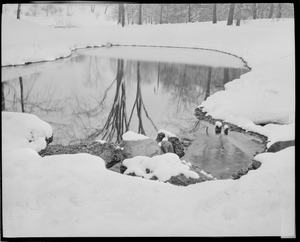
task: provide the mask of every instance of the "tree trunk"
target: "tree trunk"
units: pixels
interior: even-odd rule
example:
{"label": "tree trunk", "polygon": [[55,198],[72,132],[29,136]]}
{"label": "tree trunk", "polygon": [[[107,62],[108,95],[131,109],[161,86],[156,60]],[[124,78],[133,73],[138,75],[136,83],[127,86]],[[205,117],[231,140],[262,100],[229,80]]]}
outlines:
{"label": "tree trunk", "polygon": [[121,22],[123,28],[125,24],[125,9],[124,4],[121,4]]}
{"label": "tree trunk", "polygon": [[104,14],[106,14],[108,7],[108,6],[107,4],[104,12]]}
{"label": "tree trunk", "polygon": [[242,7],[243,5],[242,4],[238,4],[237,9],[236,20],[237,18],[236,25],[236,26],[240,26],[240,23],[242,15]]}
{"label": "tree trunk", "polygon": [[213,4],[213,24],[217,23],[217,4]]}
{"label": "tree trunk", "polygon": [[5,98],[4,93],[5,83],[3,82],[1,83],[2,97],[2,111],[5,111]]}
{"label": "tree trunk", "polygon": [[142,4],[139,4],[139,13],[138,24],[141,25],[142,25]]}
{"label": "tree trunk", "polygon": [[20,19],[21,8],[21,4],[18,4],[17,13],[17,19]]}
{"label": "tree trunk", "polygon": [[191,22],[191,6],[192,5],[188,4],[188,22]]}
{"label": "tree trunk", "polygon": [[121,14],[122,9],[121,11],[121,5],[123,4],[118,4],[118,24],[122,23],[121,22],[121,16],[122,12]]}
{"label": "tree trunk", "polygon": [[270,8],[269,14],[268,18],[272,18],[273,17],[274,7],[274,3],[271,3]]}
{"label": "tree trunk", "polygon": [[254,4],[252,4],[253,20],[254,18],[254,21],[257,17],[257,6],[255,2]]}
{"label": "tree trunk", "polygon": [[282,6],[281,3],[278,3],[277,16],[277,18],[281,18],[281,10]]}
{"label": "tree trunk", "polygon": [[163,22],[163,4],[160,4],[160,18],[159,23],[162,24]]}
{"label": "tree trunk", "polygon": [[24,105],[24,98],[23,91],[24,93],[23,88],[23,82],[22,77],[19,77],[20,89],[21,104],[21,108],[22,112],[25,112]]}
{"label": "tree trunk", "polygon": [[233,24],[234,14],[235,4],[230,4],[230,7],[228,17],[227,25],[232,25]]}

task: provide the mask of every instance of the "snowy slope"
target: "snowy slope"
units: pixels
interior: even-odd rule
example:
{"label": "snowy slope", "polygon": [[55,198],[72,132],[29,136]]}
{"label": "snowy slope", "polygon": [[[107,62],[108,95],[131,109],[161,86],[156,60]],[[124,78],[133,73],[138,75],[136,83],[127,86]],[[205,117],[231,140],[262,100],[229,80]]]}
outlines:
{"label": "snowy slope", "polygon": [[11,140],[11,129],[16,125],[22,126],[22,120],[15,115],[11,117],[9,113],[2,112],[2,120],[4,125],[10,129],[3,129],[2,143],[3,147],[2,173],[3,189],[3,228],[5,237],[16,236],[114,236],[189,235],[194,236],[269,235],[289,236],[293,234],[295,214],[294,191],[295,185],[294,168],[294,146],[274,154],[258,154],[255,158],[263,163],[260,169],[251,172],[239,180],[216,180],[182,187],[156,181],[151,181],[142,178],[123,175],[106,169],[102,159],[88,154],[58,155],[40,157],[33,148],[13,147],[37,126],[42,126],[44,122],[37,119]]}

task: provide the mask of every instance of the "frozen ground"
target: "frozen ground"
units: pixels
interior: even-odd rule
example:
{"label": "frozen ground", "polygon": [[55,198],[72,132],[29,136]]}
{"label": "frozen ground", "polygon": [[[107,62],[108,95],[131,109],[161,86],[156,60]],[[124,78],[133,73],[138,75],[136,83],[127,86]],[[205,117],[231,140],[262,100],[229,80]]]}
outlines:
{"label": "frozen ground", "polygon": [[[268,235],[295,236],[295,147],[291,147],[276,153],[264,153],[254,157],[263,163],[258,170],[252,171],[238,180],[215,180],[184,187],[118,174],[106,169],[101,158],[85,154],[48,156],[42,158],[37,153],[45,144],[42,139],[51,135],[51,126],[31,115],[2,112],[2,173],[3,207],[3,236],[86,236],[173,235],[221,236],[244,235]],[[47,27],[23,20],[16,20],[9,16],[2,16],[2,65],[11,65],[53,59],[69,55],[73,49],[89,45],[114,44],[196,47],[220,50],[242,57],[253,70],[226,85],[226,89],[211,96],[200,105],[213,117],[223,119],[249,130],[255,131],[268,136],[270,144],[278,140],[295,139],[295,79],[294,24],[293,19],[245,21],[240,27],[228,26],[223,21],[215,25],[208,23],[196,23],[167,25],[127,26],[123,29],[119,26],[109,26],[62,29]],[[266,122],[278,123],[261,126],[256,124]]]}

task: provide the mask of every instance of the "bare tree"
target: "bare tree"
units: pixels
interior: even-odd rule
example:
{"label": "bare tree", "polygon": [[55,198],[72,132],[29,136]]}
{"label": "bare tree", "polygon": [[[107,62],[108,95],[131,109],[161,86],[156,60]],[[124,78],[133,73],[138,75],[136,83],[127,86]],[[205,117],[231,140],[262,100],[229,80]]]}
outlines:
{"label": "bare tree", "polygon": [[242,15],[242,8],[243,4],[239,4],[237,5],[236,20],[236,26],[240,26],[240,23]]}
{"label": "bare tree", "polygon": [[235,4],[230,4],[229,12],[228,16],[227,25],[232,25],[233,23],[234,16]]}
{"label": "bare tree", "polygon": [[268,18],[272,18],[273,17],[274,7],[274,3],[271,3],[270,5],[270,9]]}
{"label": "bare tree", "polygon": [[160,4],[160,16],[159,23],[162,24],[163,22],[163,4]]}
{"label": "bare tree", "polygon": [[276,18],[277,16],[277,18],[281,18],[281,12],[282,4],[280,3],[278,3],[277,14]]}
{"label": "bare tree", "polygon": [[217,4],[213,4],[213,24],[217,23]]}
{"label": "bare tree", "polygon": [[256,3],[254,3],[252,4],[252,8],[253,18],[254,20],[257,19],[257,7]]}
{"label": "bare tree", "polygon": [[123,4],[118,4],[118,19],[117,24],[120,24],[121,22],[121,13],[122,15],[121,10],[121,5]]}
{"label": "bare tree", "polygon": [[139,4],[139,9],[138,22],[139,25],[142,25],[142,4]]}
{"label": "bare tree", "polygon": [[121,6],[120,5],[121,15],[121,24],[123,28],[125,24],[125,9],[124,4],[120,4]]}
{"label": "bare tree", "polygon": [[92,4],[91,7],[91,12],[94,13],[96,5],[94,4]]}
{"label": "bare tree", "polygon": [[188,20],[187,18],[188,22],[191,22],[191,4],[188,4]]}
{"label": "bare tree", "polygon": [[106,14],[107,10],[109,6],[110,5],[106,5],[106,7],[104,13],[105,14]]}
{"label": "bare tree", "polygon": [[18,4],[17,13],[17,19],[20,19],[21,8],[21,4]]}

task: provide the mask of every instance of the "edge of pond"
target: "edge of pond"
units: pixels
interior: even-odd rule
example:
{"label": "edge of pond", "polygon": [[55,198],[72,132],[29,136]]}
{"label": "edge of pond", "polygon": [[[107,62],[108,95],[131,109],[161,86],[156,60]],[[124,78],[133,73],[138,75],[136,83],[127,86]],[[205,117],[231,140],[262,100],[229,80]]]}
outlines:
{"label": "edge of pond", "polygon": [[22,64],[16,64],[4,65],[0,67],[12,67],[23,66],[33,64],[48,62],[51,62],[71,57],[75,51],[80,49],[95,48],[100,48],[118,46],[123,46],[140,47],[144,47],[163,48],[167,48],[186,49],[205,50],[218,52],[221,53],[233,56],[240,59],[244,63],[245,67],[249,69],[251,71],[252,68],[248,66],[248,63],[241,57],[234,54],[228,52],[215,49],[191,46],[180,46],[160,45],[151,45],[131,44],[116,44],[106,43],[108,44],[94,45],[89,45],[81,47],[76,47],[72,49],[70,54],[65,56],[58,57],[54,59],[50,60],[43,60],[26,62]]}
{"label": "edge of pond", "polygon": [[[76,47],[70,50],[71,52],[69,55],[56,58],[52,60],[44,60],[38,61],[26,62],[22,64],[10,65],[5,65],[1,67],[12,67],[23,66],[38,63],[51,62],[71,57],[77,49],[97,48],[101,48],[117,46],[121,46],[142,47],[165,48],[183,49],[206,50],[213,51],[221,53],[230,55],[240,59],[244,64],[245,67],[251,71],[252,69],[245,60],[241,57],[234,54],[228,52],[215,49],[191,46],[181,46],[159,45],[152,45],[132,44],[119,44],[105,43],[107,44],[95,45],[89,45],[81,47]],[[241,133],[246,133],[254,136],[260,139],[265,147],[267,142],[267,137],[258,133],[246,130],[238,126],[222,120],[213,118],[211,115],[206,115],[206,112],[203,112],[201,109],[197,108],[195,110],[195,115],[198,120],[204,120],[214,125],[216,121],[223,121],[223,123],[229,125],[231,130]],[[245,170],[241,175],[245,175],[249,170]],[[240,177],[238,175],[237,179]],[[266,151],[260,152],[262,153]]]}

